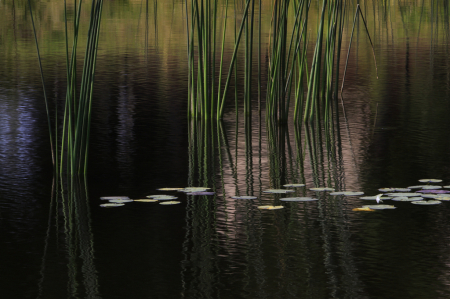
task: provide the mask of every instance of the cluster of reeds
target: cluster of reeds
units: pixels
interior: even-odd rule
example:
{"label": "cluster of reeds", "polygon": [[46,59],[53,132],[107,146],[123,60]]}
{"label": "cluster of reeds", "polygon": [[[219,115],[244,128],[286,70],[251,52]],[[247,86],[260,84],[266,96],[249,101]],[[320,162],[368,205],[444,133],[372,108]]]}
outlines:
{"label": "cluster of reeds", "polygon": [[[87,34],[86,47],[84,54],[84,62],[81,77],[77,74],[77,64],[78,42],[81,35],[80,30],[80,20],[82,8],[82,1],[74,1],[73,6],[73,20],[69,24],[67,3],[64,0],[64,7],[66,46],[67,86],[64,108],[62,119],[58,114],[57,108],[58,102],[55,106],[55,116],[53,122],[51,119],[49,103],[45,90],[45,82],[35,27],[33,22],[33,30],[35,34],[35,38],[40,69],[44,91],[45,104],[47,112],[49,130],[53,161],[57,173],[62,174],[65,170],[68,175],[73,176],[82,174],[86,174],[88,155],[91,112],[93,93],[93,88],[102,9],[103,4],[103,0],[92,0],[89,25]],[[29,0],[31,17],[33,21],[33,16],[30,2]],[[52,123],[54,123],[54,129],[52,129]],[[71,42],[69,36],[72,35]],[[62,131],[57,129],[62,127]]]}

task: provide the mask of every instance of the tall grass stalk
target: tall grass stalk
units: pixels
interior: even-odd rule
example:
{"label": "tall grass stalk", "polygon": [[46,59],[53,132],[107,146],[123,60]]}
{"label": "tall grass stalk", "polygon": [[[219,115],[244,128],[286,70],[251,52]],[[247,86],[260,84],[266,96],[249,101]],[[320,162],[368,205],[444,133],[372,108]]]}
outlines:
{"label": "tall grass stalk", "polygon": [[[86,174],[87,167],[92,104],[94,79],[103,2],[102,0],[92,0],[89,25],[87,36],[86,47],[80,87],[77,86],[77,49],[79,37],[80,22],[82,6],[82,1],[74,1],[73,8],[74,13],[73,22],[72,44],[69,47],[69,22],[67,16],[67,1],[64,1],[64,16],[65,20],[67,83],[64,113],[62,120],[55,116],[55,131],[56,143],[53,142],[53,138],[51,120],[45,87],[43,71],[34,22],[32,21],[44,93],[45,103],[47,114],[53,162],[56,172],[61,175],[66,171],[67,175],[72,176]],[[62,127],[61,143],[58,145],[58,127]],[[32,9],[30,4],[30,14],[33,21]]]}

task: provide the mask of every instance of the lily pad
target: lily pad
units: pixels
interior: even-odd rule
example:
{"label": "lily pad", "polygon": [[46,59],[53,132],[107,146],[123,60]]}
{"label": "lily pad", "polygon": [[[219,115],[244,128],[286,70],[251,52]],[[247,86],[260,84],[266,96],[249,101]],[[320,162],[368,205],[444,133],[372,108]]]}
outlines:
{"label": "lily pad", "polygon": [[100,204],[100,207],[108,208],[113,207],[117,207],[124,206],[124,204],[122,203],[106,203],[104,204]]}
{"label": "lily pad", "polygon": [[368,208],[377,210],[388,209],[396,209],[396,207],[392,205],[389,205],[380,204],[376,205],[364,205],[363,208]]}
{"label": "lily pad", "polygon": [[299,202],[313,201],[317,201],[318,199],[313,198],[309,197],[289,197],[287,198],[283,198],[279,199],[282,201]]}
{"label": "lily pad", "polygon": [[285,208],[282,206],[258,206],[258,209],[269,210],[275,210]]}
{"label": "lily pad", "polygon": [[158,202],[158,200],[154,199],[136,199],[133,201],[138,202]]}
{"label": "lily pad", "polygon": [[[376,200],[376,196],[363,196],[365,197],[360,197],[360,199],[365,200]],[[390,196],[383,196],[385,197],[380,197],[381,200],[389,200],[393,198]]]}
{"label": "lily pad", "polygon": [[398,196],[403,197],[415,197],[419,194],[415,193],[388,193],[388,196],[392,196],[394,197]]}
{"label": "lily pad", "polygon": [[396,188],[381,188],[377,190],[380,190],[378,191],[385,192],[395,192],[396,190]]}
{"label": "lily pad", "polygon": [[[450,196],[441,195],[437,195],[439,196],[435,197],[435,200],[444,201],[450,201]],[[448,195],[447,193],[446,195]]]}
{"label": "lily pad", "polygon": [[443,181],[440,179],[420,179],[419,182],[426,183],[439,183]]}
{"label": "lily pad", "polygon": [[427,205],[434,205],[441,204],[441,201],[435,200],[430,200],[428,201],[416,201],[412,202],[412,204]]}
{"label": "lily pad", "polygon": [[446,189],[450,188],[450,185],[446,185],[448,186],[443,186],[443,188],[448,188]]}
{"label": "lily pad", "polygon": [[279,189],[271,189],[263,191],[265,193],[275,193],[280,194],[291,193],[295,192],[293,190]]}
{"label": "lily pad", "polygon": [[441,194],[450,193],[450,191],[446,190],[438,189],[433,189],[429,190],[421,190],[416,192],[420,193],[424,193]]}
{"label": "lily pad", "polygon": [[110,200],[125,199],[129,199],[129,197],[127,196],[108,196],[104,197],[100,197],[101,200]]}
{"label": "lily pad", "polygon": [[187,187],[181,190],[178,191],[188,193],[195,192],[203,192],[208,190],[212,188],[204,187]]}
{"label": "lily pad", "polygon": [[150,195],[145,197],[158,200],[170,200],[177,199],[178,197],[167,195]]}
{"label": "lily pad", "polygon": [[257,197],[255,196],[233,196],[230,198],[237,199],[245,199],[249,200],[253,199],[257,199]]}
{"label": "lily pad", "polygon": [[391,200],[396,201],[404,201],[408,202],[413,201],[419,201],[424,199],[421,197],[395,197]]}
{"label": "lily pad", "polygon": [[329,194],[332,195],[338,195],[353,196],[357,196],[365,194],[363,193],[365,192],[349,191],[339,191],[337,192],[333,192]]}
{"label": "lily pad", "polygon": [[439,196],[435,194],[422,194],[420,195],[424,198],[429,198],[433,199]]}
{"label": "lily pad", "polygon": [[322,187],[318,187],[316,188],[310,188],[309,190],[313,191],[324,192],[329,192],[331,191],[332,192],[336,190],[333,188]]}
{"label": "lily pad", "polygon": [[411,188],[395,188],[395,191],[398,192],[407,192],[411,191]]}
{"label": "lily pad", "polygon": [[179,201],[163,201],[165,202],[160,202],[160,205],[174,205],[182,203]]}
{"label": "lily pad", "polygon": [[163,191],[180,191],[186,189],[184,188],[160,188],[156,190]]}
{"label": "lily pad", "polygon": [[410,186],[407,188],[412,189],[421,189],[424,188],[422,187],[426,185],[414,185],[416,186]]}
{"label": "lily pad", "polygon": [[372,209],[365,207],[367,208],[355,208],[351,210],[354,211],[372,211],[372,212],[376,210]]}
{"label": "lily pad", "polygon": [[111,203],[124,203],[131,202],[134,200],[130,199],[112,199],[108,201]]}
{"label": "lily pad", "polygon": [[423,188],[421,189],[426,190],[435,190],[443,188],[441,187],[443,186],[430,185],[426,185],[428,186],[423,186]]}
{"label": "lily pad", "polygon": [[282,186],[285,186],[283,187],[297,188],[301,187],[305,187],[305,184],[286,184]]}

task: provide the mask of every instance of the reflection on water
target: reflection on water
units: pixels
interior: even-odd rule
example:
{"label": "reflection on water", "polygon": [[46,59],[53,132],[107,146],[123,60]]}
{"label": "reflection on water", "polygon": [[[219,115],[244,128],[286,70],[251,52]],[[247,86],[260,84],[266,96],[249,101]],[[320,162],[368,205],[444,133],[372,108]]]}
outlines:
{"label": "reflection on water", "polygon": [[[397,210],[355,214],[350,210],[363,204],[357,197],[332,196],[303,188],[295,189],[295,196],[314,196],[320,201],[295,203],[280,202],[281,195],[262,193],[268,188],[278,188],[287,183],[306,183],[308,187],[328,185],[342,190],[360,190],[371,196],[381,187],[406,187],[423,178],[439,178],[450,185],[449,118],[450,70],[447,1],[365,1],[362,6],[375,46],[379,76],[377,80],[370,47],[360,23],[355,36],[357,43],[352,48],[339,121],[339,135],[327,140],[326,129],[273,124],[267,125],[255,108],[250,119],[243,117],[243,107],[239,107],[239,118],[228,106],[223,123],[187,122],[187,83],[185,2],[121,1],[105,3],[94,97],[90,161],[89,190],[81,183],[70,190],[52,193],[52,172],[46,120],[34,46],[25,1],[0,2],[0,62],[0,248],[2,294],[9,298],[181,298],[449,298],[449,236],[448,203],[425,208],[396,202]],[[48,88],[52,102],[60,101],[65,95],[64,41],[61,2],[32,2],[39,18],[37,24]],[[213,196],[188,196],[176,193],[183,204],[177,206],[131,203],[117,209],[101,209],[99,197],[106,195],[126,195],[136,198],[155,193],[160,187],[184,187],[188,185],[211,187],[217,194]],[[284,205],[283,210],[261,211],[258,205]],[[263,16],[262,31],[270,32],[270,14]],[[257,200],[234,200],[233,195],[256,195]],[[262,1],[263,8],[270,12],[271,1]],[[269,55],[263,44],[263,63]]]}

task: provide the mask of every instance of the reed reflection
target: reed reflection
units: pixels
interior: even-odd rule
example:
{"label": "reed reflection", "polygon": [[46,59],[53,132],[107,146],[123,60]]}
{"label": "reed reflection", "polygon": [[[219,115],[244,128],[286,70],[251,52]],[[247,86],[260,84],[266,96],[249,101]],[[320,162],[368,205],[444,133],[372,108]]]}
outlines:
{"label": "reed reflection", "polygon": [[[74,179],[68,184],[59,186],[55,180],[53,185],[45,243],[40,272],[41,276],[39,283],[39,293],[38,298],[48,298],[47,294],[55,294],[59,293],[61,297],[71,297],[100,298],[97,270],[94,261],[94,244],[89,203],[89,198],[85,181]],[[65,265],[66,269],[66,276],[54,277],[55,269]],[[65,284],[67,286],[65,291],[60,287]],[[64,235],[63,239],[59,240],[59,235]],[[62,273],[60,268],[56,273]]]}

